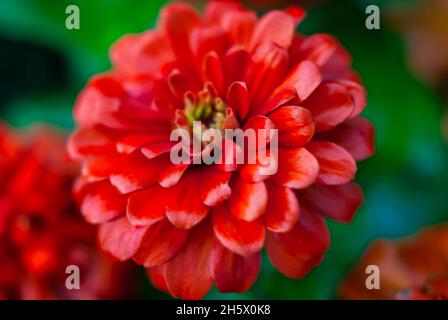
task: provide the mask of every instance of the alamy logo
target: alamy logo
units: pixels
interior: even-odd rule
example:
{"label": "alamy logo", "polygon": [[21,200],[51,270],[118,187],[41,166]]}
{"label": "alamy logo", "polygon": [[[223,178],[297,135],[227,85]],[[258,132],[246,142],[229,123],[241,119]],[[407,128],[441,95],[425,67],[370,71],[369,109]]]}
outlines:
{"label": "alamy logo", "polygon": [[365,13],[369,15],[365,21],[365,25],[368,30],[379,30],[380,28],[380,10],[378,6],[374,5],[370,5],[366,7]]}
{"label": "alamy logo", "polygon": [[70,5],[66,7],[66,9],[65,13],[68,14],[65,24],[67,29],[69,30],[73,30],[74,29],[79,30],[80,28],[80,11],[78,6],[76,5]]}
{"label": "alamy logo", "polygon": [[65,273],[68,274],[65,284],[67,289],[70,290],[79,290],[80,288],[80,270],[78,266],[74,265],[68,265],[66,268]]}
{"label": "alamy logo", "polygon": [[380,288],[380,268],[376,265],[368,265],[366,268],[365,273],[369,275],[368,276],[365,281],[365,285],[368,290],[374,290],[372,289],[379,290]]}

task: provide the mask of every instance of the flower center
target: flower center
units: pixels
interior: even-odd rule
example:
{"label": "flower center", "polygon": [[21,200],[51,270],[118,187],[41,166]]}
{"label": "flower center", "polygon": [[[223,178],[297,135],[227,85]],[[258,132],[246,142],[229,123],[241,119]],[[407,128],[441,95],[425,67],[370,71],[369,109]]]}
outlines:
{"label": "flower center", "polygon": [[203,90],[198,93],[196,97],[192,94],[187,94],[184,99],[184,116],[189,128],[192,128],[195,121],[200,121],[203,129],[213,128],[218,129],[224,128],[226,117],[226,110],[227,106],[221,98],[213,96],[208,90]]}

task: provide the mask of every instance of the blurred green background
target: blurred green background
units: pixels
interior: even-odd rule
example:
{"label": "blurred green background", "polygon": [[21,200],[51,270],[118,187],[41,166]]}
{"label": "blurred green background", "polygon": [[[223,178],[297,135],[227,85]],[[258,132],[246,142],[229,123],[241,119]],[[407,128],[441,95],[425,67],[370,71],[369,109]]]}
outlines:
{"label": "blurred green background", "polygon": [[[391,1],[337,0],[324,2],[309,9],[308,16],[298,30],[306,34],[324,32],[336,35],[352,54],[355,68],[360,74],[368,90],[368,105],[364,114],[375,125],[377,151],[374,157],[360,164],[357,178],[365,193],[364,205],[351,224],[341,224],[328,221],[332,236],[332,243],[323,263],[302,280],[292,280],[283,276],[265,259],[260,277],[252,290],[243,294],[221,294],[215,289],[206,297],[212,299],[336,299],[336,288],[349,267],[357,260],[371,241],[379,237],[395,238],[412,234],[423,226],[437,224],[448,219],[448,148],[442,137],[441,122],[444,102],[440,90],[425,84],[409,70],[406,60],[406,48],[403,36],[392,30],[384,17],[389,7],[397,3],[412,6],[415,1]],[[38,122],[48,122],[70,131],[73,127],[71,110],[78,93],[92,75],[109,69],[108,49],[113,42],[126,33],[140,32],[155,25],[158,11],[167,2],[159,0],[1,0],[0,5],[0,117],[19,127]],[[365,27],[365,6],[376,3],[381,9],[381,29],[368,31]],[[80,7],[81,30],[67,30],[65,26],[66,14],[65,9],[71,3]],[[141,298],[169,298],[147,284],[142,271],[142,285]]]}

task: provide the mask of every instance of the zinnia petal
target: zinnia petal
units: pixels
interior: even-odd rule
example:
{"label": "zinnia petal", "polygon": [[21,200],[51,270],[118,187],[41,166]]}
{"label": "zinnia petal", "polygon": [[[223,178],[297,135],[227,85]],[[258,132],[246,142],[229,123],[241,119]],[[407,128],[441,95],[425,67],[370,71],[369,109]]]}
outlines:
{"label": "zinnia petal", "polygon": [[345,122],[334,129],[319,136],[320,139],[333,142],[344,148],[350,153],[354,160],[359,161],[366,159],[372,156],[375,152],[374,141],[374,127],[365,119],[358,116]]}
{"label": "zinnia petal", "polygon": [[335,220],[343,222],[349,222],[353,219],[354,215],[359,208],[364,198],[361,188],[355,183],[351,182],[343,185],[330,186],[320,185],[314,185],[304,190],[299,194],[302,196],[321,213]]}
{"label": "zinnia petal", "polygon": [[279,148],[278,155],[279,164],[278,165],[278,170],[276,174],[272,179],[277,183],[285,187],[297,189],[303,189],[315,182],[319,172],[319,164],[315,156],[304,148],[293,148],[289,149],[283,148]]}
{"label": "zinnia petal", "polygon": [[215,233],[217,237],[225,247],[234,252],[243,256],[249,256],[260,251],[263,245],[265,233],[265,229],[260,219],[248,222],[249,221],[240,220],[233,217],[231,213],[230,213],[226,204],[225,204],[213,209],[213,225]]}
{"label": "zinnia petal", "polygon": [[274,232],[288,232],[293,228],[299,218],[300,210],[299,202],[294,192],[289,188],[278,186],[272,183],[267,183],[268,197],[268,202],[264,218],[266,228]]}
{"label": "zinnia petal", "polygon": [[301,278],[305,276],[311,268],[320,263],[323,255],[329,246],[329,234],[325,223],[322,217],[315,213],[310,212],[307,210],[302,210],[301,216],[298,222],[292,230],[286,233],[281,233],[267,232],[266,245],[267,252],[270,260],[282,273],[289,277],[296,278]]}
{"label": "zinnia petal", "polygon": [[263,182],[251,183],[245,182],[244,180],[236,178],[231,185],[232,189],[232,195],[228,202],[231,213],[238,219],[249,221],[252,221],[256,219],[264,213],[268,199],[268,195],[266,187]]}
{"label": "zinnia petal", "polygon": [[250,256],[246,257],[236,254],[222,246],[219,242],[216,242],[212,258],[213,263],[212,267],[213,273],[213,278],[219,291],[222,292],[244,292],[251,288],[258,276],[261,266],[261,253],[256,253]]}
{"label": "zinnia petal", "polygon": [[122,261],[129,259],[135,254],[140,246],[147,229],[146,227],[135,227],[129,223],[126,217],[122,217],[113,221],[102,224],[99,228],[99,234],[98,232],[100,246],[105,252],[109,253],[116,258]]}
{"label": "zinnia petal", "polygon": [[203,223],[192,231],[186,244],[183,250],[172,259],[166,265],[165,277],[167,286],[171,294],[182,299],[198,299],[203,297],[210,289],[213,282],[212,277],[211,258],[214,245],[214,239],[213,232],[208,223]]}
{"label": "zinnia petal", "polygon": [[318,142],[313,142],[307,145],[307,149],[312,153],[319,163],[319,174],[317,178],[317,182],[329,185],[338,185],[347,183],[353,179],[357,170],[356,163],[350,154],[343,148],[331,142],[317,141]]}
{"label": "zinnia petal", "polygon": [[159,222],[150,226],[147,230],[141,242],[141,244],[138,250],[133,257],[136,262],[148,268],[163,264],[173,257],[180,251],[187,239],[188,233],[187,231],[174,227],[171,223],[165,220]]}

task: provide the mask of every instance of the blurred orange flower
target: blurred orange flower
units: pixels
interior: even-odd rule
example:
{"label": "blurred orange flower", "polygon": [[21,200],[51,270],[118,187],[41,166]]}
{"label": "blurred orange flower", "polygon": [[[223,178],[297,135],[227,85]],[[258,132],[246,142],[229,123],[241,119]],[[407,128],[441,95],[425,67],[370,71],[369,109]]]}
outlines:
{"label": "blurred orange flower", "polygon": [[389,11],[390,20],[405,36],[408,48],[408,57],[412,69],[427,82],[438,87],[444,86],[446,87],[448,79],[448,1],[444,0],[425,0],[419,2],[416,6],[404,8],[395,6]]}
{"label": "blurred orange flower", "polygon": [[[340,296],[346,299],[414,299],[418,300],[427,299],[448,299],[448,225],[442,225],[424,230],[410,238],[396,241],[379,240],[374,242],[366,252],[361,260],[352,270],[342,283],[339,290]],[[380,289],[366,289],[365,282],[367,275],[365,271],[368,265],[377,265],[380,270]]]}

